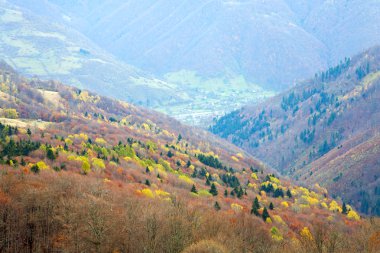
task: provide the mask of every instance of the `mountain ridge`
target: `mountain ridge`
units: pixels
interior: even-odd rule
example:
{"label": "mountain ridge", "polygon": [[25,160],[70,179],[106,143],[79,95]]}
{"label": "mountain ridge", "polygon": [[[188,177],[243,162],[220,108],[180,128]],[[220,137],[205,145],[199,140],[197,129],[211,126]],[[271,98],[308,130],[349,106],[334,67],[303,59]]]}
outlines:
{"label": "mountain ridge", "polygon": [[[379,82],[379,63],[380,47],[377,46],[351,59],[347,59],[337,66],[319,74],[314,78],[291,89],[257,106],[248,106],[222,118],[212,127],[211,131],[229,140],[253,154],[278,170],[306,184],[310,182],[317,182],[331,190],[335,194],[354,201],[357,207],[363,206],[362,211],[378,213],[379,205],[377,190],[379,184],[376,161],[372,161],[377,155],[377,138],[379,126],[378,102]],[[355,150],[358,143],[368,151],[364,154],[357,149],[359,156],[368,157],[368,169],[362,158],[350,157],[354,152],[349,152],[351,148]],[[323,159],[327,159],[327,163],[333,168],[324,170]],[[349,157],[337,157],[345,149]],[[359,191],[363,191],[366,196],[366,200],[357,195]],[[335,158],[342,162],[331,166]],[[374,154],[368,146],[372,146]],[[350,176],[355,174],[355,180]],[[367,184],[372,185],[366,189]],[[323,177],[320,173],[325,173]]]}

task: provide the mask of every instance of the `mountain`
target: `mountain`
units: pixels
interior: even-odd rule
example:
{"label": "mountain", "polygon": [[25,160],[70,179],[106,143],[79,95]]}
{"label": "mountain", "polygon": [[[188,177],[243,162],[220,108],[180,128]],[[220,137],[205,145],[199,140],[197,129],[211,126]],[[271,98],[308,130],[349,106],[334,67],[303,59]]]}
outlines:
{"label": "mountain", "polygon": [[124,62],[113,56],[104,49],[96,45],[92,40],[82,33],[69,16],[55,5],[46,1],[1,1],[0,5],[1,25],[2,33],[0,37],[0,57],[19,71],[27,75],[34,75],[46,79],[56,79],[75,86],[88,89],[105,95],[155,109],[175,117],[183,122],[195,125],[207,126],[211,124],[212,118],[223,114],[228,111],[239,108],[246,103],[262,99],[273,94],[253,84],[249,83],[241,76],[233,76],[227,80],[219,78],[205,80],[188,71],[184,71],[173,74],[169,74],[162,79],[130,65],[128,59]]}
{"label": "mountain", "polygon": [[72,85],[97,91],[103,94],[139,104],[145,103],[149,97],[152,104],[162,103],[162,101],[172,99],[180,102],[182,98],[173,92],[170,85],[116,59],[111,55],[97,46],[86,37],[76,30],[65,25],[60,19],[69,18],[46,9],[46,13],[52,13],[53,17],[40,16],[22,6],[17,6],[3,1],[0,2],[1,28],[2,32],[0,36],[0,57],[23,73],[29,75],[36,75],[42,78],[57,79]]}
{"label": "mountain", "polygon": [[[163,77],[185,71],[192,73],[203,79],[217,78],[229,80],[241,76],[250,84],[258,84],[266,90],[282,90],[293,85],[298,80],[306,78],[323,69],[337,64],[340,59],[360,52],[380,42],[379,15],[380,5],[377,0],[364,1],[356,0],[319,0],[315,1],[297,0],[272,0],[268,1],[254,0],[193,0],[177,1],[165,0],[151,1],[147,0],[137,1],[112,0],[107,2],[82,0],[65,1],[50,0],[43,2],[51,4],[71,18],[71,24],[85,34],[103,48],[129,63]],[[31,1],[33,6],[35,1],[13,0],[24,5]]]}
{"label": "mountain", "polygon": [[42,81],[36,78],[26,79],[16,73],[8,65],[0,64],[0,170],[0,206],[1,224],[0,249],[4,252],[38,252],[42,251],[93,252],[241,252],[247,251],[256,252],[317,252],[318,248],[326,249],[340,245],[334,252],[361,252],[368,248],[372,252],[378,251],[377,236],[378,220],[368,221],[362,218],[348,205],[332,199],[324,188],[316,185],[310,189],[297,186],[273,173],[272,169],[235,146],[203,130],[185,126],[167,116],[123,102],[104,97],[85,90],[67,86],[55,81]]}
{"label": "mountain", "polygon": [[[173,1],[169,0],[149,1],[123,1],[119,0],[101,1],[75,0],[71,1],[49,0],[40,1],[22,0],[9,0],[0,2],[8,8],[23,13],[24,22],[2,23],[5,33],[4,48],[0,56],[24,74],[38,74],[43,78],[52,78],[84,87],[93,91],[148,107],[170,115],[185,123],[205,127],[211,124],[213,119],[245,105],[260,102],[325,68],[336,65],[340,59],[359,52],[380,42],[379,16],[380,4],[376,0],[368,1],[303,1],[273,0],[269,1],[249,0]],[[35,31],[33,37],[22,35],[32,26]],[[31,45],[39,52],[25,55]],[[47,38],[40,35],[47,33],[60,35]],[[51,45],[46,53],[44,51],[47,45]],[[29,71],[25,66],[34,66]],[[42,57],[35,57],[43,51]],[[17,23],[18,29],[12,29]]]}
{"label": "mountain", "polygon": [[339,65],[317,75],[312,79],[297,86],[257,106],[249,106],[220,118],[211,129],[212,132],[227,139],[265,161],[274,168],[306,185],[310,183],[319,183],[334,195],[338,195],[348,202],[349,198],[352,204],[365,213],[380,215],[379,147],[380,111],[379,97],[380,93],[380,47],[374,47],[366,52],[341,62]]}

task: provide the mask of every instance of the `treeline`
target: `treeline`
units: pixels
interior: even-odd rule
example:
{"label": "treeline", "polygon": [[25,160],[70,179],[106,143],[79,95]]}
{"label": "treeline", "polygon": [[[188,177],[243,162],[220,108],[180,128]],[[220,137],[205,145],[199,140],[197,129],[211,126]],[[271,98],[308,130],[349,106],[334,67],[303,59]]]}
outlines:
{"label": "treeline", "polygon": [[[310,230],[302,230],[299,239],[287,239],[277,243],[274,236],[278,231],[275,227],[268,231],[262,219],[268,215],[265,211],[262,218],[245,212],[229,213],[211,208],[201,210],[197,207],[186,204],[180,199],[173,198],[169,201],[155,200],[135,196],[126,190],[118,190],[98,179],[63,172],[59,174],[45,172],[38,175],[16,175],[4,172],[0,177],[0,252],[150,252],[184,252],[188,253],[203,252],[290,252],[375,252],[378,248],[376,233],[380,223],[376,220],[353,228],[344,228],[338,223],[328,224],[315,221]],[[252,213],[258,208],[254,204]]]}

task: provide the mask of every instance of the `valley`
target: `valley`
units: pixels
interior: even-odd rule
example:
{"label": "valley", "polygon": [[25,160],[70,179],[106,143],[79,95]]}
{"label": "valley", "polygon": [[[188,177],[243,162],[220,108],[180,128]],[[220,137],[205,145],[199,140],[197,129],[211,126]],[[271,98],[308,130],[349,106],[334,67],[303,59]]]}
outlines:
{"label": "valley", "polygon": [[249,106],[220,118],[215,125],[211,127],[211,131],[239,146],[248,151],[283,173],[304,184],[319,183],[344,199],[351,199],[352,203],[365,213],[379,214],[380,201],[378,191],[380,186],[379,175],[378,147],[379,121],[379,65],[380,47],[375,47],[352,58],[341,62],[341,64],[317,75],[312,79],[301,84],[257,106]]}
{"label": "valley", "polygon": [[376,0],[265,0],[154,0],[64,0],[0,0],[0,253],[76,253],[80,252],[145,253],[313,253],[380,252],[380,3]]}
{"label": "valley", "polygon": [[[341,251],[361,251],[364,246],[375,252],[378,248],[376,241],[378,221],[369,222],[361,217],[350,205],[331,198],[326,189],[316,184],[309,189],[299,186],[275,174],[274,170],[235,146],[203,130],[183,125],[168,116],[80,89],[66,86],[58,82],[24,78],[4,64],[0,67],[1,91],[7,95],[0,98],[1,115],[0,134],[0,155],[2,171],[0,175],[0,202],[1,228],[0,246],[7,252],[34,252],[46,248],[53,250],[101,252],[144,252],[147,248],[153,252],[198,252],[205,247],[222,252],[242,252],[247,249],[257,252],[283,252],[284,246],[288,252],[309,252],[317,248],[339,243]],[[47,95],[53,93],[60,102],[53,107]],[[327,235],[322,242],[317,237],[321,231]],[[26,244],[19,244],[20,239],[26,240]]]}

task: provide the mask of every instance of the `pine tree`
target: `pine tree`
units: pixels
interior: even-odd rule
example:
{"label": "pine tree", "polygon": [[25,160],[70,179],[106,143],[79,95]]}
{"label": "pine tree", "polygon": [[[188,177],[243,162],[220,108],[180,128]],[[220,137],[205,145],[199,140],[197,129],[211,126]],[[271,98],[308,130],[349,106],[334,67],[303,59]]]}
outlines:
{"label": "pine tree", "polygon": [[272,202],[270,202],[269,207],[270,210],[273,210],[274,208],[274,206]]}
{"label": "pine tree", "polygon": [[216,201],[214,205],[215,210],[219,211],[221,208],[218,202]]}
{"label": "pine tree", "polygon": [[151,184],[149,180],[147,179],[146,178],[145,185],[150,186],[151,186]]}
{"label": "pine tree", "polygon": [[39,173],[40,170],[37,164],[36,164],[32,166],[30,170],[34,173],[36,174]]}
{"label": "pine tree", "polygon": [[342,209],[342,214],[347,214],[348,212],[346,204],[343,202]]}
{"label": "pine tree", "polygon": [[22,156],[20,163],[22,166],[26,166],[26,163],[23,157]]}
{"label": "pine tree", "polygon": [[207,177],[206,181],[206,185],[209,186],[211,185],[209,178]]}
{"label": "pine tree", "polygon": [[270,218],[269,214],[265,206],[262,214],[262,217],[265,222],[267,219],[268,218]]}
{"label": "pine tree", "polygon": [[242,198],[242,197],[244,193],[242,189],[242,187],[240,187],[237,191],[237,196],[239,199]]}
{"label": "pine tree", "polygon": [[150,171],[147,165],[146,169],[146,173],[149,174],[150,174]]}
{"label": "pine tree", "polygon": [[253,214],[257,216],[259,216],[259,214],[258,210],[260,209],[260,205],[257,197],[255,197],[252,207],[251,212],[251,214]]}
{"label": "pine tree", "polygon": [[209,191],[213,196],[217,196],[218,194],[217,188],[216,187],[214,183],[213,184],[212,182],[211,187]]}
{"label": "pine tree", "polygon": [[51,160],[55,160],[56,158],[54,153],[52,149],[49,148],[47,151],[47,158]]}
{"label": "pine tree", "polygon": [[28,127],[27,131],[27,133],[30,137],[32,133],[30,129]]}
{"label": "pine tree", "polygon": [[194,184],[193,185],[191,189],[191,192],[197,194],[198,192]]}
{"label": "pine tree", "polygon": [[228,196],[228,192],[227,189],[225,189],[224,194],[225,198],[226,197]]}
{"label": "pine tree", "polygon": [[288,189],[286,193],[286,195],[290,198],[292,198],[292,195],[290,190]]}

